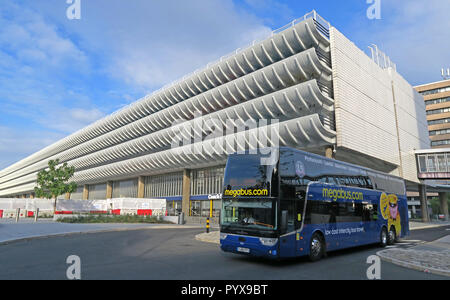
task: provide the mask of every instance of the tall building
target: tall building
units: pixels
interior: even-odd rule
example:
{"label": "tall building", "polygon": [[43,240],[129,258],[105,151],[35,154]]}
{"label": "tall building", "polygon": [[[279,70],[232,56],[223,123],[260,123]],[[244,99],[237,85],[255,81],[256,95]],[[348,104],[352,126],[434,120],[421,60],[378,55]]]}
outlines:
{"label": "tall building", "polygon": [[416,89],[419,93],[423,95],[425,101],[429,133],[431,141],[431,148],[450,148],[450,80],[444,80],[442,81],[417,86]]}
{"label": "tall building", "polygon": [[[402,177],[406,180],[408,187],[417,189],[419,183],[414,149],[429,149],[430,142],[423,98],[375,48],[370,57],[314,11],[274,32],[268,38],[228,55],[97,122],[0,171],[0,197],[31,197],[38,171],[46,167],[49,160],[57,158],[77,168],[73,179],[79,184],[79,190],[66,198],[77,199],[101,199],[121,197],[157,198],[167,199],[169,209],[181,209],[189,216],[208,216],[211,206],[216,217],[220,208],[224,168],[228,154],[240,150],[258,148],[264,139],[268,141],[265,145],[279,144],[331,157]],[[236,133],[228,128],[250,119],[272,121],[260,126],[266,134],[262,137],[256,128]],[[194,147],[180,144],[180,136],[186,141],[193,141]],[[221,135],[211,135],[219,128]],[[205,126],[196,127],[199,122]]]}

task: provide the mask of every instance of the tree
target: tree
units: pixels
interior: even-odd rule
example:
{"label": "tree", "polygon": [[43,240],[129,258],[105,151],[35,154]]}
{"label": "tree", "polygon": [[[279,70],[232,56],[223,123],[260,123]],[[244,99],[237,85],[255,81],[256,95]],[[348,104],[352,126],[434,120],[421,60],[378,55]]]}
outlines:
{"label": "tree", "polygon": [[69,182],[70,178],[72,178],[75,172],[75,167],[69,167],[67,163],[64,163],[62,166],[58,167],[59,163],[59,159],[55,160],[50,160],[48,163],[48,168],[39,172],[37,176],[37,187],[34,188],[36,198],[54,199],[54,212],[56,211],[57,197],[64,194],[69,193],[73,193],[77,189],[77,185],[73,182]]}

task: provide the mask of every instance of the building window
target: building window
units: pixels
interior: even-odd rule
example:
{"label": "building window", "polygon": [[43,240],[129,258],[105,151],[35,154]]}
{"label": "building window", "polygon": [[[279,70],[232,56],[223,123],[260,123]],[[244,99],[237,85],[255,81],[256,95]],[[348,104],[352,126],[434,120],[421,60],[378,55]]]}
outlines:
{"label": "building window", "polygon": [[428,106],[429,105],[432,105],[437,104],[450,102],[450,97],[447,97],[443,98],[427,101],[424,103]]}
{"label": "building window", "polygon": [[167,210],[169,216],[177,216],[181,214],[182,210],[182,201],[171,201],[167,200],[166,206]]}
{"label": "building window", "polygon": [[[220,216],[221,206],[221,200],[205,200],[201,201],[190,201],[190,216],[199,217],[218,217]],[[212,203],[212,216],[211,215],[211,201]]]}
{"label": "building window", "polygon": [[450,123],[450,118],[445,118],[447,119],[442,119],[430,121],[428,121],[428,124],[429,126],[443,124]]}
{"label": "building window", "polygon": [[105,184],[89,185],[88,188],[88,199],[91,200],[105,200],[106,198],[106,182]]}
{"label": "building window", "polygon": [[422,92],[421,93],[423,96],[437,94],[437,93],[441,93],[450,91],[450,86],[448,87],[435,89]]}
{"label": "building window", "polygon": [[420,173],[426,173],[427,171],[427,167],[426,162],[427,156],[425,155],[419,155],[418,158],[419,165],[419,169]]}
{"label": "building window", "polygon": [[175,196],[182,196],[183,173],[173,173],[169,174],[155,176],[145,177],[144,181],[145,183],[145,187],[144,198],[157,198]]}
{"label": "building window", "polygon": [[138,188],[138,179],[132,179],[134,180],[117,181],[113,182],[113,190],[112,197],[115,198],[137,198]]}
{"label": "building window", "polygon": [[197,170],[191,170],[191,195],[202,195],[219,194],[223,192],[223,183],[224,167],[216,167],[212,168]]}
{"label": "building window", "polygon": [[450,129],[443,129],[445,130],[440,130],[430,131],[430,136],[441,135],[450,134]]}
{"label": "building window", "polygon": [[431,115],[438,114],[446,113],[450,112],[450,108],[443,108],[439,109],[426,111],[427,115]]}
{"label": "building window", "polygon": [[450,145],[450,140],[444,140],[440,141],[436,141],[431,143],[431,144],[433,147],[436,146]]}
{"label": "building window", "polygon": [[78,186],[75,192],[74,192],[70,195],[70,199],[73,200],[82,200],[83,198],[83,194],[84,186]]}

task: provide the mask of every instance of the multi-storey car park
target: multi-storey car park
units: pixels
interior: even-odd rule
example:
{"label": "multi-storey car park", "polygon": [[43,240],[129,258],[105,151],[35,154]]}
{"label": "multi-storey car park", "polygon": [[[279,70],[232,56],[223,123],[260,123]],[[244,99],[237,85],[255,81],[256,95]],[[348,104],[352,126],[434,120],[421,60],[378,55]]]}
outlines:
{"label": "multi-storey car park", "polygon": [[[406,180],[409,189],[418,190],[417,168],[413,149],[428,149],[430,144],[423,98],[400,76],[392,65],[380,63],[378,55],[369,57],[314,11],[274,32],[266,39],[222,58],[67,137],[0,171],[0,197],[32,197],[38,171],[45,168],[49,160],[57,159],[77,168],[73,179],[79,186],[76,192],[62,198],[99,200],[121,197],[166,199],[170,211],[180,210],[189,216],[208,216],[211,208],[215,217],[219,214],[225,162],[228,154],[236,151],[276,145],[292,147],[354,163],[402,177]],[[230,128],[249,120],[270,120],[260,128],[236,133]],[[194,148],[201,151],[187,152],[188,145],[173,146],[179,137],[194,142]],[[225,134],[206,139],[216,128],[221,128]],[[206,125],[195,131],[195,124],[200,120]],[[261,130],[264,134],[264,144],[261,138]]]}

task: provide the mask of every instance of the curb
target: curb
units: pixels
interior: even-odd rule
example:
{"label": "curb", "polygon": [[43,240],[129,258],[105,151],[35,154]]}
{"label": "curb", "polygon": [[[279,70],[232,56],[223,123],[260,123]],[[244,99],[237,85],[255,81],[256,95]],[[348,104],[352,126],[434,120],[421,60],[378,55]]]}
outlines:
{"label": "curb", "polygon": [[445,224],[447,225],[435,225],[425,226],[412,228],[412,230],[410,227],[410,231],[418,230],[427,229],[442,227],[450,226],[449,224]]}
{"label": "curb", "polygon": [[87,234],[108,233],[115,232],[134,231],[143,230],[166,229],[197,229],[197,226],[185,226],[181,227],[169,226],[166,225],[164,226],[144,227],[128,228],[101,229],[90,231],[71,232],[50,234],[34,236],[27,237],[8,240],[4,241],[0,241],[0,246],[11,244],[19,242],[28,241],[39,239],[51,238],[56,237],[63,237],[75,235]]}
{"label": "curb", "polygon": [[383,261],[389,262],[406,268],[411,269],[422,272],[438,275],[450,277],[450,269],[449,271],[441,270],[442,269],[428,268],[423,266],[408,262],[389,257],[385,256],[383,252],[387,251],[389,250],[382,250],[376,253],[376,255],[380,257]]}
{"label": "curb", "polygon": [[[215,240],[216,239],[213,240],[209,238],[208,239],[207,233],[200,233],[202,234],[197,234],[195,237],[196,240],[207,243],[213,244],[220,245],[220,239],[219,237],[219,241]],[[210,234],[214,233],[216,232],[212,232]]]}

